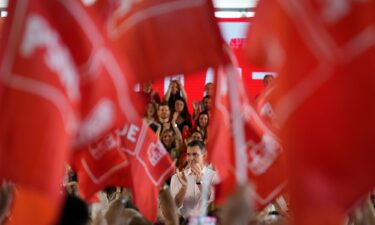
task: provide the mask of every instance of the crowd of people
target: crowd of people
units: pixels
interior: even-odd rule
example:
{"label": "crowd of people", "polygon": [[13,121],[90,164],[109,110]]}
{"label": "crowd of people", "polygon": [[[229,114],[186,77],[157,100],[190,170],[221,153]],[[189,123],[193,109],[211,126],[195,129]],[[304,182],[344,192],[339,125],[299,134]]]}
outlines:
{"label": "crowd of people", "polygon": [[201,100],[197,102],[193,102],[193,113],[189,113],[189,108],[187,104],[187,93],[183,86],[179,80],[172,80],[167,91],[161,100],[159,93],[152,89],[152,82],[146,82],[142,84],[142,88],[139,93],[145,104],[144,120],[148,123],[151,129],[157,133],[162,143],[173,159],[180,168],[184,167],[186,155],[186,148],[188,143],[194,140],[205,142],[207,135],[207,128],[211,111],[212,101],[212,83],[205,84],[205,94]]}
{"label": "crowd of people", "polygon": [[[213,92],[212,83],[208,83],[205,87],[203,98],[199,101],[193,101],[193,110],[191,114],[187,105],[187,93],[179,80],[172,80],[165,95],[161,98],[159,93],[152,89],[152,82],[144,82],[138,94],[144,103],[144,119],[156,134],[176,165],[177,169],[174,174],[166,183],[159,193],[159,202],[158,221],[154,223],[146,220],[140,213],[132,201],[131,191],[121,187],[109,187],[98,193],[99,201],[89,205],[79,198],[79,188],[76,175],[69,166],[67,170],[67,181],[64,187],[66,194],[65,204],[62,208],[61,216],[57,224],[62,225],[86,224],[99,225],[124,225],[163,224],[168,225],[199,224],[189,218],[205,215],[217,224],[227,225],[232,224],[249,224],[253,225],[270,224],[286,225],[291,223],[293,219],[293,214],[290,209],[287,196],[281,196],[261,211],[256,211],[254,205],[242,196],[249,196],[250,186],[239,187],[227,201],[221,206],[215,205],[214,198],[215,194],[214,185],[219,182],[219,177],[216,171],[207,161],[207,154],[206,143],[208,122],[215,122],[210,120],[212,105],[212,97]],[[375,223],[374,195],[369,195],[363,202],[361,206],[348,214],[347,225],[370,225]],[[7,220],[11,219],[10,207],[13,193],[16,189],[11,183],[3,183],[0,194],[0,224]],[[272,74],[264,77],[264,83],[265,89],[273,79]]]}

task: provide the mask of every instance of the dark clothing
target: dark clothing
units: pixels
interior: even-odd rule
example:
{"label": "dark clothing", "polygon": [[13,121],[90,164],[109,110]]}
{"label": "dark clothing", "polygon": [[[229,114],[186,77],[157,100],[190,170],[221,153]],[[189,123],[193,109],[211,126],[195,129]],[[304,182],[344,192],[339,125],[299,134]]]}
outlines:
{"label": "dark clothing", "polygon": [[152,123],[148,126],[156,133],[158,128],[157,125],[156,125],[153,123]]}
{"label": "dark clothing", "polygon": [[150,93],[146,93],[142,91],[141,91],[137,93],[139,94],[139,96],[145,104],[148,104],[150,102],[154,102],[160,104],[161,100],[160,96],[158,92],[151,91]]}
{"label": "dark clothing", "polygon": [[183,133],[183,128],[184,126],[188,126],[189,127],[189,131],[192,126],[192,123],[190,121],[186,120],[185,119],[182,123],[178,124],[177,125],[181,133]]}

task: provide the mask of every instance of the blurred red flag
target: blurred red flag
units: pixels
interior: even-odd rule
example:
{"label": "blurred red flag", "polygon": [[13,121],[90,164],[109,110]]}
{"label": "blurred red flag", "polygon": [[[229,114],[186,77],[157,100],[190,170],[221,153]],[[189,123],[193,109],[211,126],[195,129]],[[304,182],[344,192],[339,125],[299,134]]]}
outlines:
{"label": "blurred red flag", "polygon": [[175,167],[168,153],[158,139],[154,132],[149,128],[147,123],[141,120],[137,123],[130,123],[125,125],[118,133],[121,139],[121,149],[129,159],[132,184],[132,190],[134,201],[136,205],[144,216],[151,221],[155,221],[157,217],[158,195],[159,190],[166,180],[173,174]]}
{"label": "blurred red flag", "polygon": [[284,143],[287,149],[291,176],[291,193],[296,225],[337,225],[342,224],[347,211],[358,199],[375,187],[375,165],[372,161],[375,157],[375,143],[373,139],[375,132],[375,105],[373,99],[375,95],[375,78],[372,73],[375,69],[375,1],[331,1],[297,0],[274,1],[262,0],[258,7],[255,20],[250,29],[248,54],[252,63],[263,66],[270,66],[279,72],[278,82],[271,97],[280,126]]}
{"label": "blurred red flag", "polygon": [[272,94],[274,92],[275,88],[275,83],[270,83],[264,90],[264,91],[257,96],[255,103],[256,110],[265,123],[276,133],[277,133],[281,132],[279,131],[280,125],[278,121],[278,118],[275,112],[274,107],[272,104],[273,103]]}
{"label": "blurred red flag", "polygon": [[219,69],[217,76],[215,104],[212,119],[215,123],[210,123],[208,142],[209,157],[215,168],[219,171],[221,183],[218,187],[217,199],[220,201],[224,200],[233,190],[236,184],[244,184],[248,179],[254,186],[254,191],[251,197],[257,204],[260,209],[265,206],[281,193],[286,184],[284,169],[284,162],[282,158],[282,149],[277,139],[273,133],[264,123],[248,100],[242,83],[233,66],[228,66]]}
{"label": "blurred red flag", "polygon": [[135,73],[138,80],[142,81],[161,78],[168,75],[197,72],[212,66],[222,64],[224,60],[222,46],[223,42],[214,15],[214,9],[210,0],[159,0],[137,1],[107,1],[103,0],[98,2],[96,7],[102,11],[107,24],[106,30],[113,41],[121,47],[120,50],[126,54]]}
{"label": "blurred red flag", "polygon": [[73,147],[79,148],[98,138],[121,124],[126,120],[137,118],[134,108],[130,100],[128,84],[131,83],[126,68],[122,66],[124,60],[120,60],[107,40],[98,30],[95,15],[90,13],[82,6],[80,1],[49,1],[45,0],[32,1],[10,1],[8,17],[5,24],[6,36],[2,37],[1,49],[0,98],[0,180],[6,179],[14,182],[18,186],[12,212],[13,216],[12,224],[51,224],[56,217],[60,200],[60,187],[69,150]]}
{"label": "blurred red flag", "polygon": [[79,189],[81,196],[88,201],[94,194],[108,186],[122,186],[130,188],[132,183],[130,174],[129,161],[126,156],[120,150],[119,139],[116,133],[114,132],[91,144],[85,149],[76,153],[73,158],[73,169],[77,172],[79,184]]}

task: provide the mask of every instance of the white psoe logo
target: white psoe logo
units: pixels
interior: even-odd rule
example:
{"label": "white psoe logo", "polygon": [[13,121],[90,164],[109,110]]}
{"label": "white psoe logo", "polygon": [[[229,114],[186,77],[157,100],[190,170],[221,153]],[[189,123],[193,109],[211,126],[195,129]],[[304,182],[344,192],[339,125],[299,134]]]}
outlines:
{"label": "white psoe logo", "polygon": [[147,151],[148,157],[149,160],[152,166],[154,166],[158,164],[159,162],[164,156],[167,153],[160,144],[151,143]]}

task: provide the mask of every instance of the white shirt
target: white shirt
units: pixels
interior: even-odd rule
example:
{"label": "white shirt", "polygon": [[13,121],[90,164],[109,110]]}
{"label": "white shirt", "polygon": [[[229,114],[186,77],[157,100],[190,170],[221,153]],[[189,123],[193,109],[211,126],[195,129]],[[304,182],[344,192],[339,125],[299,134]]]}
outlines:
{"label": "white shirt", "polygon": [[[185,218],[192,216],[200,216],[201,204],[201,191],[196,183],[195,176],[191,170],[187,168],[184,172],[187,179],[187,190],[183,202],[181,206],[178,210],[179,214]],[[209,194],[209,198],[206,207],[208,206],[208,203],[212,202],[214,197],[213,188],[213,184],[216,184],[218,181],[218,177],[217,172],[212,170],[205,166],[202,171],[202,185],[208,184],[210,189]],[[178,179],[177,175],[172,175],[170,189],[173,200],[178,193],[182,185]]]}

